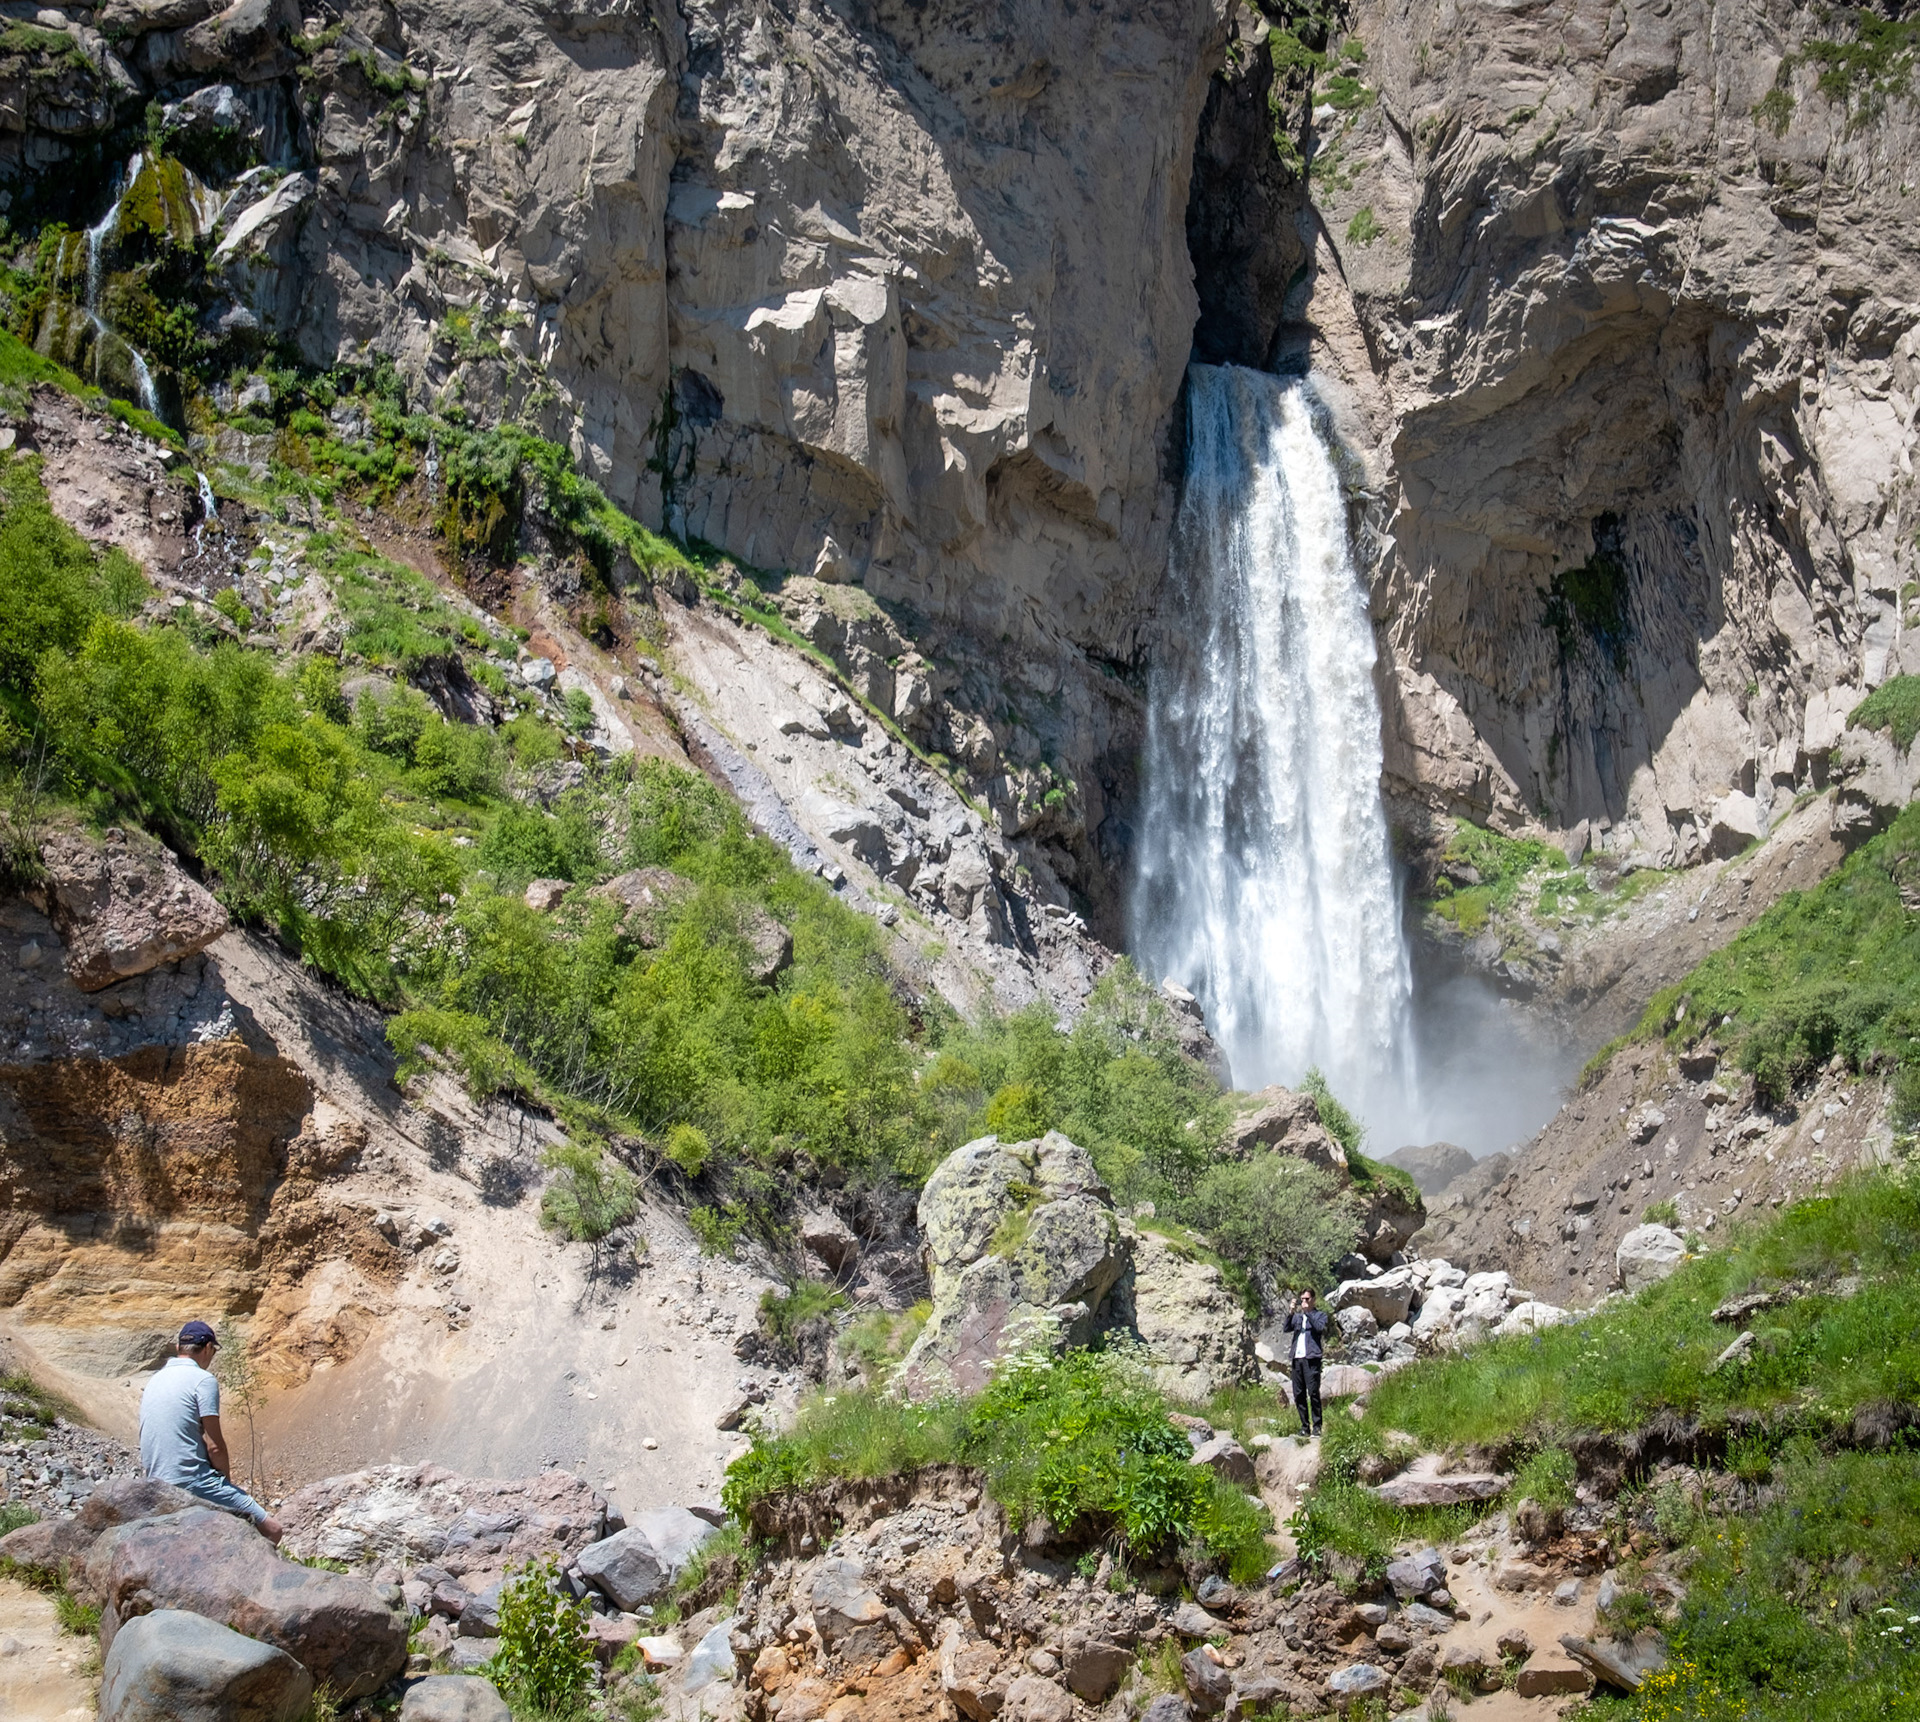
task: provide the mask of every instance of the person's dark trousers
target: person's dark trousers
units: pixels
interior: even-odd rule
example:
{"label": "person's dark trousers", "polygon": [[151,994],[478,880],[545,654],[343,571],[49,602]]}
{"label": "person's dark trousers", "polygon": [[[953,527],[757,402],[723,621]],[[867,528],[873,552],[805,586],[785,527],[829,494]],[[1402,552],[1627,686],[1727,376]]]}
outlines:
{"label": "person's dark trousers", "polygon": [[1322,1424],[1321,1391],[1322,1358],[1295,1358],[1292,1363],[1292,1383],[1294,1403],[1299,1414],[1303,1433],[1310,1435],[1318,1433]]}

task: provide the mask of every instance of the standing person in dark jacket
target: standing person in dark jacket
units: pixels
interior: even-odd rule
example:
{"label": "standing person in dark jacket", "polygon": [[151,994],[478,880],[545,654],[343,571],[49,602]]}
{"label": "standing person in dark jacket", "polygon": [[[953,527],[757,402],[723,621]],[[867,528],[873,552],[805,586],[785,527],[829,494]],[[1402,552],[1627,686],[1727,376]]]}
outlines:
{"label": "standing person in dark jacket", "polygon": [[1304,1434],[1311,1436],[1321,1433],[1322,1413],[1320,1388],[1323,1356],[1322,1339],[1328,1328],[1328,1315],[1317,1308],[1316,1294],[1310,1288],[1300,1292],[1295,1310],[1284,1319],[1283,1328],[1289,1335],[1293,1396]]}

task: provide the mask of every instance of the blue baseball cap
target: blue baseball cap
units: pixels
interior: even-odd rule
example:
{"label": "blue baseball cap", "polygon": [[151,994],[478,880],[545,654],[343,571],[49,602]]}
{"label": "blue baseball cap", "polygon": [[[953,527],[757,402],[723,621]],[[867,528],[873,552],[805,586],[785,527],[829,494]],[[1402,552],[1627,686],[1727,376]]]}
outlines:
{"label": "blue baseball cap", "polygon": [[178,1338],[181,1345],[197,1349],[209,1343],[218,1343],[216,1333],[212,1327],[203,1321],[195,1320],[186,1323],[180,1331]]}

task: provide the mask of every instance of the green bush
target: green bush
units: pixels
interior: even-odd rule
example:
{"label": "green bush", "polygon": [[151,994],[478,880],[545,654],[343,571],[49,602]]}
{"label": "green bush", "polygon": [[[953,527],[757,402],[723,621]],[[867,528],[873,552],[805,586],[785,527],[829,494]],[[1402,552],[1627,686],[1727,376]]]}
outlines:
{"label": "green bush", "polygon": [[0,1536],[38,1521],[41,1516],[37,1509],[21,1501],[0,1502]]}
{"label": "green bush", "polygon": [[1711,1032],[1753,1076],[1763,1105],[1784,1105],[1797,1086],[1837,1053],[1856,1071],[1878,1058],[1892,1065],[1920,1064],[1920,919],[1908,912],[1903,895],[1920,883],[1920,805],[1915,805],[1811,890],[1791,893],[1678,984],[1654,996],[1634,1033],[1641,1038],[1661,1037],[1679,1048]]}
{"label": "green bush", "polygon": [[784,1343],[791,1343],[802,1324],[822,1315],[829,1315],[846,1307],[847,1299],[837,1288],[826,1282],[802,1279],[785,1293],[770,1289],[762,1295],[759,1306],[761,1325],[768,1334]]}
{"label": "green bush", "polygon": [[550,1144],[541,1157],[554,1174],[541,1199],[542,1222],[576,1241],[596,1243],[633,1218],[639,1208],[639,1184],[633,1174],[597,1149],[569,1142]]}
{"label": "green bush", "polygon": [[485,1672],[518,1706],[549,1716],[566,1716],[582,1703],[591,1685],[593,1669],[587,1605],[561,1595],[558,1563],[552,1557],[521,1567],[502,1587],[499,1604],[499,1644]]}
{"label": "green bush", "polygon": [[1222,1163],[1207,1171],[1173,1211],[1205,1233],[1219,1253],[1237,1265],[1265,1294],[1276,1287],[1328,1286],[1332,1264],[1353,1248],[1358,1237],[1359,1215],[1355,1200],[1340,1189],[1331,1174],[1286,1154],[1256,1153],[1244,1161]]}
{"label": "green bush", "polygon": [[1906,751],[1920,732],[1920,675],[1898,675],[1885,682],[1852,710],[1848,720],[1850,725],[1868,730],[1887,729],[1898,749]]}
{"label": "green bush", "polygon": [[682,1123],[675,1125],[669,1130],[664,1150],[666,1157],[690,1178],[698,1177],[705,1167],[712,1154],[711,1144],[705,1133],[696,1126]]}
{"label": "green bush", "polygon": [[570,816],[553,817],[537,809],[510,803],[500,810],[478,845],[479,864],[497,874],[505,885],[519,887],[538,877],[576,881],[593,879],[602,864],[599,846],[589,819],[570,809]]}
{"label": "green bush", "polygon": [[1018,1525],[1043,1516],[1066,1538],[1106,1542],[1136,1559],[1162,1558],[1188,1549],[1225,1566],[1237,1582],[1250,1582],[1266,1569],[1271,1517],[1207,1468],[1190,1464],[1191,1449],[1141,1360],[1126,1350],[1027,1355],[1004,1362],[987,1389],[971,1400],[914,1405],[859,1391],[813,1400],[789,1435],[761,1440],[729,1469],[723,1499],[737,1517],[766,1495],[836,1476],[884,1475],[936,1462],[965,1462],[982,1468],[989,1489]]}
{"label": "green bush", "polygon": [[1549,1510],[1567,1508],[1574,1503],[1577,1467],[1572,1455],[1562,1448],[1550,1446],[1538,1450],[1516,1472],[1509,1493],[1514,1500],[1531,1499]]}

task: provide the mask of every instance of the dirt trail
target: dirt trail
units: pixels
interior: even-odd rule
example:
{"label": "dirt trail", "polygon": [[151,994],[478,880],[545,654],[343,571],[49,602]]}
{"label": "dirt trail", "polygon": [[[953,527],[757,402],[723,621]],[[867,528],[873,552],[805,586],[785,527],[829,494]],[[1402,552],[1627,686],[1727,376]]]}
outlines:
{"label": "dirt trail", "polygon": [[52,1601],[47,1596],[13,1580],[0,1577],[0,1714],[10,1722],[92,1722],[96,1714],[98,1671],[92,1640],[63,1633]]}

